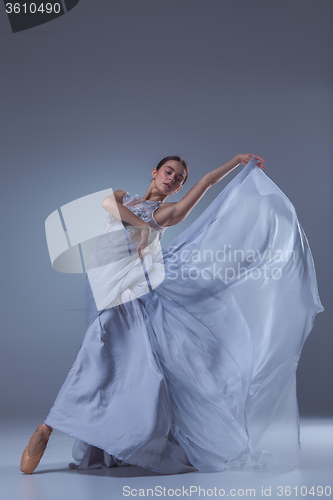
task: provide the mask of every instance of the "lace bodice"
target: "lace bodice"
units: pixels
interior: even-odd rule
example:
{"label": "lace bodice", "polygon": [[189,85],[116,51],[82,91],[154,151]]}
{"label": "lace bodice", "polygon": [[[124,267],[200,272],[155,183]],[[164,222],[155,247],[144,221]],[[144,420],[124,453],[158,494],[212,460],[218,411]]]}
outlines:
{"label": "lace bodice", "polygon": [[[148,200],[136,194],[132,196],[127,191],[124,197],[123,196],[122,204],[132,211],[136,215],[150,225],[158,234],[159,240],[161,239],[163,235],[166,228],[159,225],[156,221],[153,214],[160,207],[163,202],[161,201],[154,201]],[[120,221],[110,214],[107,218],[105,225],[102,231],[102,234],[111,231],[113,224]],[[128,232],[131,232],[132,228],[134,230],[136,229],[128,223],[124,221],[121,223],[126,227]]]}

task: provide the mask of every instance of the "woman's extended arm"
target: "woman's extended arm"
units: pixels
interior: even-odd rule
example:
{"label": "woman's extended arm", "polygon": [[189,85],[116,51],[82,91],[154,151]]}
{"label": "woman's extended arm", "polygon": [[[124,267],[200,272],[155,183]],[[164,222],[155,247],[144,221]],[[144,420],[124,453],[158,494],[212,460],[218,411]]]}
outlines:
{"label": "woman's extended arm", "polygon": [[264,165],[260,162],[266,162],[258,156],[249,154],[239,154],[231,160],[224,165],[206,174],[207,178],[209,181],[210,185],[209,187],[217,183],[218,182],[237,166],[242,163],[242,164],[246,164],[254,157],[259,161],[258,166],[263,169]]}
{"label": "woman's extended arm", "polygon": [[223,178],[239,164],[246,164],[254,157],[259,161],[258,166],[261,168],[265,168],[261,162],[266,162],[261,157],[250,154],[239,154],[222,166],[204,175],[180,201],[167,205],[161,214],[160,219],[163,217],[164,223],[163,225],[167,225],[171,226],[177,224],[186,218],[190,212],[203,196],[210,187],[218,182]]}

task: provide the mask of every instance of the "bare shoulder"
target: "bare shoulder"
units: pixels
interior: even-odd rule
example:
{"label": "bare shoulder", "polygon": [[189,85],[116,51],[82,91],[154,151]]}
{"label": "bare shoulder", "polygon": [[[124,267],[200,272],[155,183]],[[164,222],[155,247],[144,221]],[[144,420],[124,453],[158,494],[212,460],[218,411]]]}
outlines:
{"label": "bare shoulder", "polygon": [[154,218],[159,225],[163,227],[168,227],[172,226],[176,224],[176,222],[174,222],[173,216],[175,208],[178,202],[164,202],[159,208],[154,211]]}
{"label": "bare shoulder", "polygon": [[120,203],[121,203],[124,197],[127,192],[123,190],[115,190],[111,196],[114,196],[115,200]]}
{"label": "bare shoulder", "polygon": [[207,175],[198,181],[182,199],[174,203],[164,203],[161,208],[156,211],[159,220],[156,219],[159,225],[168,227],[175,225],[183,221],[209,188],[211,184]]}

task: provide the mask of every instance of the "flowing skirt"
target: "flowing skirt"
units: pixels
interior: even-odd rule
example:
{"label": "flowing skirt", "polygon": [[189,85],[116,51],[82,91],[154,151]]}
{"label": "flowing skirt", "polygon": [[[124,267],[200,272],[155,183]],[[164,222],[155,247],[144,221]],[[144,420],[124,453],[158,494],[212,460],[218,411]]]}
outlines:
{"label": "flowing skirt", "polygon": [[[296,390],[296,370],[303,345],[313,326],[316,314],[324,310],[319,298],[314,265],[309,245],[291,202],[252,159],[213,201],[197,220],[181,233],[162,253],[163,280],[155,287],[151,282],[147,292],[134,293],[139,287],[135,270],[141,261],[134,253],[123,267],[123,276],[118,268],[116,281],[107,279],[109,291],[122,283],[127,299],[111,301],[112,307],[98,308],[87,275],[87,331],[74,363],[45,421],[49,425],[76,438],[72,454],[79,468],[89,468],[136,465],[164,474],[198,471],[213,472],[246,467],[297,466],[300,457],[299,420]],[[147,270],[152,262],[148,258],[145,262]]]}

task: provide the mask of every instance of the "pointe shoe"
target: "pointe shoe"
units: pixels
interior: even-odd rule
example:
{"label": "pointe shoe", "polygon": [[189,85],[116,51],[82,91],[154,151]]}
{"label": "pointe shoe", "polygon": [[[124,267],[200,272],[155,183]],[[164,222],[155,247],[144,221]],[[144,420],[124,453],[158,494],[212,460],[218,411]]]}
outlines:
{"label": "pointe shoe", "polygon": [[28,450],[28,448],[31,438],[30,439],[28,445],[25,449],[22,455],[20,467],[21,471],[27,474],[32,474],[38,465],[44,453],[47,446],[48,441],[53,429],[50,431],[48,426],[44,423],[41,423],[37,428],[35,432],[42,430],[44,434],[45,440],[46,440],[44,450],[40,454],[36,455],[31,455]]}

